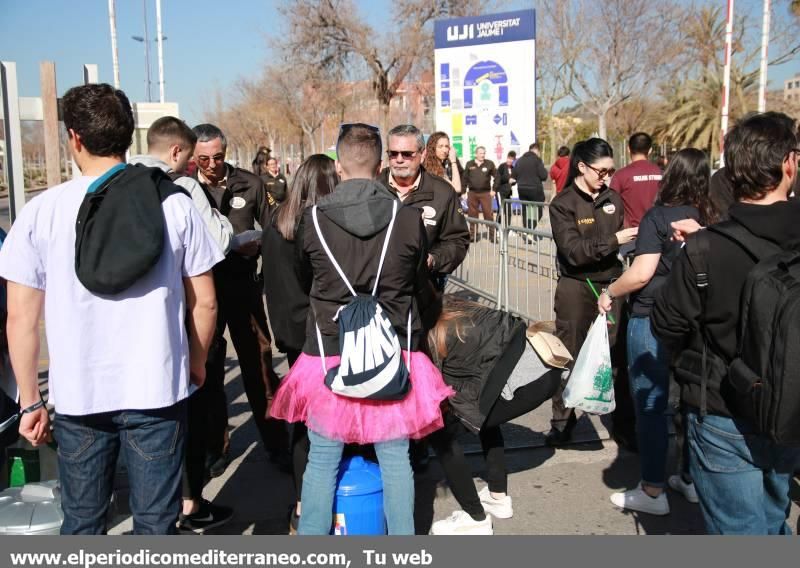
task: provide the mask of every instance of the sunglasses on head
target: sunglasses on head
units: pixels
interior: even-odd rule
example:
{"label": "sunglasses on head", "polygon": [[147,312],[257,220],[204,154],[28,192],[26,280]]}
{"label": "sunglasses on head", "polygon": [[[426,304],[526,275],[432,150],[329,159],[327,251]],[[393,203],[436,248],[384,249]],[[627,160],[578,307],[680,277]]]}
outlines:
{"label": "sunglasses on head", "polygon": [[353,123],[343,123],[340,125],[339,132],[337,138],[337,148],[338,146],[338,142],[351,130],[356,127],[366,129],[376,134],[380,145],[382,146],[380,131],[379,127],[364,123],[360,123],[357,122]]}
{"label": "sunglasses on head", "polygon": [[405,159],[411,159],[417,155],[418,151],[405,151],[387,150],[387,154],[390,159],[396,159],[400,154]]}
{"label": "sunglasses on head", "polygon": [[584,165],[596,173],[600,179],[608,177],[612,177],[616,172],[615,168],[605,169],[606,168],[600,169],[594,168],[593,166],[584,163]]}

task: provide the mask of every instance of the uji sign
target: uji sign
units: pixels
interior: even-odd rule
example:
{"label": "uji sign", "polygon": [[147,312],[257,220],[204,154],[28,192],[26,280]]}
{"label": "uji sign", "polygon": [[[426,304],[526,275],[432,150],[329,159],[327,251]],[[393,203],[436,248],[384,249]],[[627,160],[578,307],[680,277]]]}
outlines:
{"label": "uji sign", "polygon": [[449,134],[458,156],[464,159],[471,159],[477,146],[487,147],[487,157],[497,162],[503,161],[507,152],[525,150],[535,139],[536,126],[535,63],[535,10],[523,10],[514,12],[437,21],[435,27],[436,128]]}

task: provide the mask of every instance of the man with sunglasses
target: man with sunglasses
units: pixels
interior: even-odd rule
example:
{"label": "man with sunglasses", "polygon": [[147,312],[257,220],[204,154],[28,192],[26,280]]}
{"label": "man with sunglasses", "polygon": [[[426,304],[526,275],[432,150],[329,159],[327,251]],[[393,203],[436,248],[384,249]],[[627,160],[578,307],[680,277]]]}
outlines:
{"label": "man with sunglasses", "polygon": [[441,290],[444,284],[444,277],[454,271],[465,258],[469,244],[469,235],[466,222],[456,194],[446,180],[428,173],[421,165],[426,155],[424,138],[420,130],[412,125],[399,125],[390,130],[387,137],[389,166],[382,171],[381,180],[403,203],[419,209],[427,235],[429,246],[427,262],[435,286]]}
{"label": "man with sunglasses", "polygon": [[[247,242],[234,244],[223,262],[215,267],[214,273],[219,311],[215,338],[209,354],[206,387],[216,391],[213,408],[209,409],[209,464],[211,477],[221,475],[226,465],[225,451],[228,415],[224,389],[225,361],[227,343],[223,336],[227,325],[238,358],[245,392],[264,446],[272,461],[288,468],[288,446],[285,425],[266,417],[268,402],[278,385],[279,380],[272,367],[271,337],[268,328],[257,264],[260,238]],[[201,124],[192,128],[197,137],[194,156],[198,169],[196,175],[212,206],[229,219],[236,235],[254,229],[257,222],[262,228],[268,220],[269,207],[263,182],[258,176],[246,170],[235,167],[225,161],[227,141],[223,132],[214,124]]]}

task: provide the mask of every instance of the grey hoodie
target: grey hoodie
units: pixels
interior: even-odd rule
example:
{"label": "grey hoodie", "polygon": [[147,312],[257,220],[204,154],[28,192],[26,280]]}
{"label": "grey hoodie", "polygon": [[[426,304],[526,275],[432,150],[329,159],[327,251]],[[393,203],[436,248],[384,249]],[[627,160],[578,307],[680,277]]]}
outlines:
{"label": "grey hoodie", "polygon": [[337,186],[335,191],[323,197],[318,204],[318,209],[337,225],[349,233],[361,238],[371,237],[384,230],[391,220],[393,205],[396,200],[395,196],[376,180],[354,179],[341,182]]}
{"label": "grey hoodie", "polygon": [[[212,236],[226,255],[229,251],[233,236],[233,228],[229,220],[218,211],[212,208],[206,195],[202,188],[196,180],[188,176],[182,176],[173,181],[188,192]],[[158,168],[168,174],[173,171],[167,163],[150,155],[137,155],[130,158],[129,163],[143,165],[147,167]]]}

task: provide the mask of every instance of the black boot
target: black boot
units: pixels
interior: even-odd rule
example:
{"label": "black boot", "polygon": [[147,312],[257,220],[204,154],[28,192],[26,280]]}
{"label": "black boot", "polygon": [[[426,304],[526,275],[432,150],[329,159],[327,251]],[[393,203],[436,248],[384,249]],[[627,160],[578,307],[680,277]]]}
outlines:
{"label": "black boot", "polygon": [[550,447],[559,447],[565,445],[571,441],[572,433],[577,422],[576,414],[572,411],[563,429],[558,429],[554,425],[546,436],[545,440],[545,444]]}

